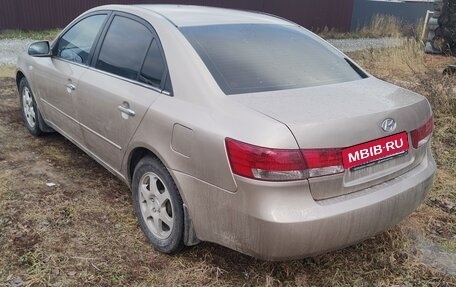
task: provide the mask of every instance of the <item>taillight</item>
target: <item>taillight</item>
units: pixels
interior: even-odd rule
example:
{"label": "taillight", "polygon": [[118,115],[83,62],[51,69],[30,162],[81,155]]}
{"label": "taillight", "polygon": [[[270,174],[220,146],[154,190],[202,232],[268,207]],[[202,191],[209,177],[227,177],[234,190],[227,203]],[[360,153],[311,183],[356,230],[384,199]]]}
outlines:
{"label": "taillight", "polygon": [[226,141],[226,146],[228,155],[233,173],[244,177],[263,180],[276,181],[298,180],[306,178],[304,173],[305,167],[301,153],[297,150],[269,149],[248,144],[227,138]]}
{"label": "taillight", "polygon": [[417,129],[412,131],[411,132],[412,146],[416,149],[427,141],[427,139],[431,134],[433,130],[434,125],[433,116],[431,116],[424,125]]}
{"label": "taillight", "polygon": [[313,177],[332,174],[339,173],[344,171],[340,149],[318,149],[306,150],[278,149],[266,148],[253,145],[227,138],[226,145],[228,156],[233,173],[244,177],[261,180],[270,181],[290,181],[301,180]]}
{"label": "taillight", "polygon": [[301,151],[307,166],[308,172],[309,177],[315,177],[332,174],[340,173],[344,171],[342,153],[341,149],[313,149],[309,150],[303,150]]}

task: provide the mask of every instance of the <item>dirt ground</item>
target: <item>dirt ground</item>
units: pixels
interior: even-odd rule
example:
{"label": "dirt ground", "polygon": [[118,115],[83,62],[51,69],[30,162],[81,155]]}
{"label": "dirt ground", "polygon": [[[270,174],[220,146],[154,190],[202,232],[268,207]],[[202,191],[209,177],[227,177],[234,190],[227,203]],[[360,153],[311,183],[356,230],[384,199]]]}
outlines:
{"label": "dirt ground", "polygon": [[[0,286],[237,286],[456,286],[456,193],[454,139],[454,128],[444,125],[447,114],[437,115],[436,124],[435,149],[439,170],[434,188],[425,203],[412,215],[394,228],[354,246],[338,251],[308,259],[279,263],[263,262],[213,244],[205,243],[187,249],[179,255],[169,256],[158,253],[147,243],[136,222],[128,188],[93,160],[60,135],[53,134],[38,138],[31,136],[24,126],[20,115],[19,102],[14,80],[10,78],[0,78]],[[360,62],[369,60],[369,54],[358,55]],[[422,92],[421,86],[415,88]]]}

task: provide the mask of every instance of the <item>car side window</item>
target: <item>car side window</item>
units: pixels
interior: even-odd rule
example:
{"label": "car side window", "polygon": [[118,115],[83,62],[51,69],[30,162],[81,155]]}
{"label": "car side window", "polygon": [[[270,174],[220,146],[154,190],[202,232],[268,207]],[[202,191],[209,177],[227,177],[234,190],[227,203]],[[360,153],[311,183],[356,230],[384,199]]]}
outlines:
{"label": "car side window", "polygon": [[121,16],[115,16],[107,32],[98,57],[95,67],[102,70],[133,80],[137,80],[138,76],[140,70],[148,49],[152,41],[153,37],[152,33],[142,24],[134,20]]}
{"label": "car side window", "polygon": [[150,46],[148,51],[142,68],[139,77],[139,81],[155,87],[160,88],[166,67],[165,65],[165,61],[160,50],[157,39],[154,39]]}
{"label": "car side window", "polygon": [[56,56],[63,59],[78,63],[86,64],[92,47],[95,41],[97,35],[107,15],[94,15],[83,19],[68,30],[59,40],[57,47]]}

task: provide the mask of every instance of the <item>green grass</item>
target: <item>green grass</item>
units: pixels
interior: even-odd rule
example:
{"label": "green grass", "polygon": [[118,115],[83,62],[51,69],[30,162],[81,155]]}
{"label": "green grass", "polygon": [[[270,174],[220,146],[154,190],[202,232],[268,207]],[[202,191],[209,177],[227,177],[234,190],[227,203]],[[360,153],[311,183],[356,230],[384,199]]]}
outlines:
{"label": "green grass", "polygon": [[9,39],[24,39],[45,40],[53,40],[58,34],[61,30],[62,29],[51,29],[49,30],[32,31],[30,30],[4,30],[0,31],[0,40]]}
{"label": "green grass", "polygon": [[456,253],[456,239],[451,239],[442,243],[441,242],[441,247],[445,250],[449,252]]}

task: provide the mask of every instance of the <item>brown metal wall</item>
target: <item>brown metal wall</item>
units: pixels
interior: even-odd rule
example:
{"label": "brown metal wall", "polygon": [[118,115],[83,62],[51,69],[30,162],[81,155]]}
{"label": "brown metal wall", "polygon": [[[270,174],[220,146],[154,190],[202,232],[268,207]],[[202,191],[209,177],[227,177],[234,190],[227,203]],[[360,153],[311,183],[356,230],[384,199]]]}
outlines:
{"label": "brown metal wall", "polygon": [[270,13],[278,15],[298,23],[307,28],[314,30],[318,30],[326,27],[331,28],[335,28],[341,31],[349,31],[351,22],[354,0],[289,0],[285,1],[269,0],[264,0],[264,11]]}
{"label": "brown metal wall", "polygon": [[11,29],[17,29],[36,30],[54,28],[62,28],[67,25],[70,21],[87,9],[100,5],[117,3],[122,4],[160,3],[165,4],[188,4],[223,7],[261,11],[277,15],[291,20],[311,29],[316,30],[326,27],[338,29],[342,31],[347,31],[350,29],[354,0],[249,0],[163,0],[159,1],[149,0],[80,0],[76,1],[64,0],[0,0],[0,30]]}

